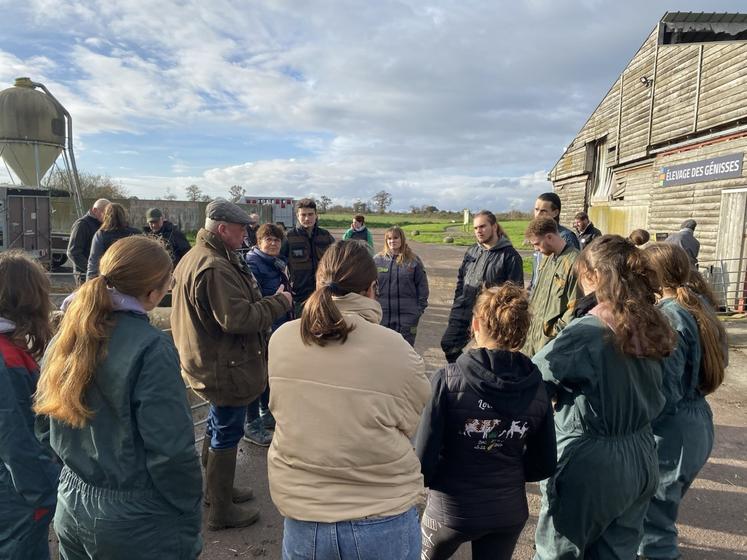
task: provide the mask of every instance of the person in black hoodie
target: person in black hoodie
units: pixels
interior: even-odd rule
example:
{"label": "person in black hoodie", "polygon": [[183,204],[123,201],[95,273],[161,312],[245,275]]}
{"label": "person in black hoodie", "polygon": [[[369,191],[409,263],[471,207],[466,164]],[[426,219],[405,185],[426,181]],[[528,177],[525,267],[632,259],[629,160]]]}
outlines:
{"label": "person in black hoodie", "polygon": [[552,407],[539,371],[528,358],[518,351],[524,344],[529,325],[528,303],[525,289],[509,283],[501,286],[483,289],[475,304],[472,323],[476,346],[459,357],[456,362],[436,372],[432,378],[432,399],[424,412],[416,442],[416,451],[420,459],[425,486],[430,489],[428,502],[421,523],[423,542],[423,560],[439,560],[451,557],[461,544],[472,541],[472,560],[509,560],[528,517],[525,482],[543,480],[553,474],[556,466],[556,442]]}

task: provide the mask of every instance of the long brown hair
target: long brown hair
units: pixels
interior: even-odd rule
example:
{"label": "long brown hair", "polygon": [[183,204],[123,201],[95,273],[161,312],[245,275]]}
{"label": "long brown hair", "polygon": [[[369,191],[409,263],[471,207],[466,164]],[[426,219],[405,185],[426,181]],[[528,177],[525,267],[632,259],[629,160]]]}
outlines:
{"label": "long brown hair", "polygon": [[670,354],[674,348],[676,340],[675,334],[661,311],[655,306],[656,294],[660,292],[658,277],[645,254],[620,236],[607,234],[598,238],[578,255],[576,262],[576,274],[579,279],[584,275],[596,273],[597,285],[595,294],[599,304],[606,304],[611,314],[615,341],[623,353],[633,356],[660,359]]}
{"label": "long brown hair", "polygon": [[338,340],[344,344],[348,335],[354,329],[354,325],[348,325],[332,299],[333,295],[342,296],[352,293],[366,292],[378,276],[377,268],[365,245],[354,240],[339,241],[328,248],[319,263],[316,275],[316,289],[305,303],[301,319],[300,332],[304,344],[324,346],[331,340]]}
{"label": "long brown hair", "polygon": [[511,351],[519,351],[525,343],[530,323],[529,305],[526,290],[512,283],[506,283],[500,286],[483,289],[476,301],[473,312],[481,327],[498,348]]}
{"label": "long brown hair", "polygon": [[100,229],[104,231],[112,231],[127,228],[129,224],[128,223],[126,211],[122,205],[117,203],[110,203],[105,209],[102,222]]}
{"label": "long brown hair", "polygon": [[49,298],[50,282],[44,270],[39,263],[29,258],[21,250],[10,250],[0,254],[0,316],[15,323],[15,330],[8,336],[13,342],[25,349],[36,359],[40,358],[51,336],[50,313],[51,306]]}
{"label": "long brown hair", "polygon": [[710,394],[720,386],[724,379],[725,359],[720,341],[725,339],[725,330],[712,309],[702,301],[691,287],[691,266],[688,254],[680,247],[672,244],[658,243],[645,248],[646,252],[659,275],[662,287],[675,291],[675,300],[693,316],[697,323],[702,352],[699,382],[699,389],[704,394]]}
{"label": "long brown hair", "polygon": [[407,264],[412,262],[417,258],[407,243],[404,230],[398,226],[392,226],[385,231],[383,249],[381,253],[383,255],[389,254],[389,248],[387,242],[387,238],[390,236],[394,236],[401,239],[401,245],[400,252],[396,260],[398,264]]}
{"label": "long brown hair", "polygon": [[97,366],[106,358],[106,348],[114,322],[113,314],[114,309],[108,287],[114,288],[120,293],[136,297],[144,297],[155,290],[161,289],[170,278],[172,262],[168,253],[159,241],[143,236],[132,236],[115,242],[102,257],[100,267],[101,275],[83,284],[76,293],[62,320],[57,338],[52,343],[43,363],[34,409],[39,414],[44,414],[75,427],[84,427],[92,413],[84,399],[86,389],[92,380]]}
{"label": "long brown hair", "polygon": [[720,303],[713,289],[706,281],[701,273],[691,267],[690,272],[690,276],[688,282],[688,286],[697,294],[703,297],[712,306],[713,310],[718,310]]}

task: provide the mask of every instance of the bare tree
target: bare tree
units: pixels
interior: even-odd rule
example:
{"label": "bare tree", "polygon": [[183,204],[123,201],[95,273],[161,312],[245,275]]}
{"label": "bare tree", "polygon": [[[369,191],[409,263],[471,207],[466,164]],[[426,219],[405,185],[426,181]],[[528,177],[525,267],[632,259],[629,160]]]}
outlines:
{"label": "bare tree", "polygon": [[164,200],[175,200],[177,199],[177,195],[171,190],[171,187],[167,187],[165,195],[161,198]]}
{"label": "bare tree", "polygon": [[352,208],[354,213],[365,214],[369,212],[370,208],[368,204],[362,200],[358,199],[353,203]]}
{"label": "bare tree", "polygon": [[391,204],[392,202],[392,195],[384,190],[381,190],[372,197],[372,202],[378,213],[385,213]]}
{"label": "bare tree", "polygon": [[245,189],[240,185],[234,185],[229,188],[229,194],[231,201],[235,203],[239,201],[245,194]]}
{"label": "bare tree", "polygon": [[213,200],[212,197],[207,194],[203,194],[200,198],[200,201],[205,202],[210,202]]}
{"label": "bare tree", "polygon": [[320,197],[318,203],[319,212],[324,213],[328,211],[332,204],[332,200],[328,196],[324,195]]}
{"label": "bare tree", "polygon": [[185,188],[187,195],[187,200],[194,202],[199,201],[202,195],[202,192],[199,186],[195,184],[191,184]]}
{"label": "bare tree", "polygon": [[[128,193],[124,186],[107,175],[95,174],[83,171],[78,173],[80,181],[81,194],[84,199],[94,199],[98,198],[117,199],[124,199],[128,197]],[[51,190],[59,190],[70,191],[68,176],[59,170],[49,174],[44,182],[45,187]]]}

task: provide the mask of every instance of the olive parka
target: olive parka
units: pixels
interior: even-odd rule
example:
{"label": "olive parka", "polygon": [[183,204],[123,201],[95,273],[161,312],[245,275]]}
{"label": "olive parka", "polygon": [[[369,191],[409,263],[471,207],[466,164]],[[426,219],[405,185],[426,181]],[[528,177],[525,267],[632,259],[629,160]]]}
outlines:
{"label": "olive parka", "polygon": [[257,398],[267,386],[267,342],[273,322],[287,314],[291,307],[285,296],[280,294],[264,297],[254,277],[237,252],[227,249],[220,237],[202,228],[197,235],[195,246],[184,256],[175,270],[171,320],[173,338],[179,353],[183,378],[189,387],[216,406],[245,406]]}

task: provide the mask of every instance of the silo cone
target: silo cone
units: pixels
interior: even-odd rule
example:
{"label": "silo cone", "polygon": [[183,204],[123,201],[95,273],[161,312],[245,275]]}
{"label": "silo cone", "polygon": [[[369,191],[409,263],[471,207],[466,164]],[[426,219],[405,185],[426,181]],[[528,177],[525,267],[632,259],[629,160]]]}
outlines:
{"label": "silo cone", "polygon": [[0,156],[18,177],[24,185],[38,187],[41,179],[59,156],[65,144],[65,121],[62,109],[47,95],[34,89],[30,78],[18,78],[13,87],[0,91]]}

